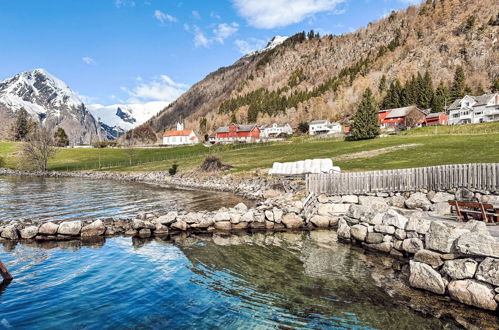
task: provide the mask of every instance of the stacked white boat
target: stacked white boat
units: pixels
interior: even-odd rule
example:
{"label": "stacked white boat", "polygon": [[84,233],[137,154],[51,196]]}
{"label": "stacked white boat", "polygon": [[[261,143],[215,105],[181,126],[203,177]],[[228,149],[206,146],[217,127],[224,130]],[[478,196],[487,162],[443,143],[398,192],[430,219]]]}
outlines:
{"label": "stacked white boat", "polygon": [[295,175],[308,174],[331,173],[340,173],[341,171],[339,167],[333,165],[333,160],[329,159],[309,159],[301,161],[293,162],[287,162],[283,163],[275,162],[269,172],[270,175]]}

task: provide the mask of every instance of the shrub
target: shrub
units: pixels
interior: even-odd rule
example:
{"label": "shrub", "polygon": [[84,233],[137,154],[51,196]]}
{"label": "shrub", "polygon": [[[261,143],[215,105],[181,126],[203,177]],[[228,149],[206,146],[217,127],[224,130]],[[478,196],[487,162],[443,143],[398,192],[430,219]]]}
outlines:
{"label": "shrub", "polygon": [[178,168],[178,164],[174,163],[173,164],[172,166],[168,171],[171,176],[174,176],[177,172]]}
{"label": "shrub", "polygon": [[232,167],[229,165],[224,165],[218,157],[214,156],[209,156],[207,157],[206,157],[202,164],[201,163],[200,169],[205,172],[210,172],[229,169]]}

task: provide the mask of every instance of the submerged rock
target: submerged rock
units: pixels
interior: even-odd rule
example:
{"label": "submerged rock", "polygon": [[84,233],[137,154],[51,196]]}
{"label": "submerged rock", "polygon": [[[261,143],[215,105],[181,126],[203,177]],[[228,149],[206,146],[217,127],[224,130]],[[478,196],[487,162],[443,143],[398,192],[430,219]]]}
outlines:
{"label": "submerged rock", "polygon": [[412,287],[423,289],[438,294],[445,294],[445,284],[440,274],[430,266],[424,263],[414,261],[410,260],[410,275],[409,282]]}
{"label": "submerged rock", "polygon": [[462,280],[451,281],[448,286],[449,293],[452,298],[462,303],[485,309],[492,310],[497,309],[498,304],[495,298],[495,293],[493,288],[491,285],[483,283],[470,279]]}

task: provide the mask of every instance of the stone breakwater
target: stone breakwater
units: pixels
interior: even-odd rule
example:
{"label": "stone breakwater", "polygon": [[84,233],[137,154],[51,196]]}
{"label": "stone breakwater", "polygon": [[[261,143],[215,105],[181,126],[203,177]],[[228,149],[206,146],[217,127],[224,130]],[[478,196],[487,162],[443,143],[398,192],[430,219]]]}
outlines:
{"label": "stone breakwater", "polygon": [[499,298],[499,239],[492,237],[484,222],[474,221],[463,223],[446,220],[439,220],[430,214],[446,213],[447,201],[467,195],[495,204],[499,201],[499,196],[495,195],[477,194],[465,189],[461,189],[450,192],[399,194],[376,196],[328,196],[322,195],[318,197],[311,213],[311,219],[316,223],[328,220],[337,224],[338,239],[360,245],[366,249],[388,254],[408,260],[408,281],[410,286],[440,295],[446,295],[464,304],[488,310],[498,310]]}
{"label": "stone breakwater", "polygon": [[[274,195],[273,191],[276,187],[281,190],[284,189],[282,180],[274,178],[250,177],[252,178],[239,179],[229,175],[220,177],[214,176],[204,177],[200,179],[192,177],[188,174],[181,174],[176,176],[172,176],[165,172],[124,173],[86,171],[67,172],[49,171],[45,172],[37,171],[22,171],[3,168],[0,168],[0,175],[19,176],[28,176],[58,178],[83,178],[97,180],[111,180],[160,184],[172,187],[216,191],[231,192],[243,197],[250,199],[259,199]],[[287,190],[298,190],[304,187],[302,180],[296,180],[293,182],[286,181]]]}

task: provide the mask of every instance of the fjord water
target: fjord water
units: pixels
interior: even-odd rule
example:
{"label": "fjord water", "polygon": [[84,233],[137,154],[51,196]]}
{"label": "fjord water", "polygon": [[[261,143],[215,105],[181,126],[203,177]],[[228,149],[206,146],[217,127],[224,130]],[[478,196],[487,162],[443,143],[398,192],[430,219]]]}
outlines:
{"label": "fjord water", "polygon": [[120,217],[126,218],[135,216],[139,213],[156,212],[165,212],[173,208],[195,210],[216,210],[223,206],[231,207],[242,201],[248,204],[252,203],[233,194],[219,192],[192,190],[168,189],[164,187],[139,183],[84,179],[80,178],[46,178],[34,177],[0,176],[0,218],[5,220],[18,219],[29,219],[42,221],[53,220],[74,220]]}
{"label": "fjord water", "polygon": [[44,245],[24,244],[0,246],[0,258],[11,271],[15,279],[0,295],[0,327],[51,329],[74,329],[143,328],[147,329],[186,328],[288,328],[429,329],[453,328],[455,324],[449,324],[435,318],[426,318],[395,301],[376,285],[373,274],[378,271],[382,262],[378,256],[364,254],[361,250],[336,242],[334,232],[313,232],[260,234],[237,236],[189,237],[170,240],[163,239],[140,240],[128,238],[115,238],[85,246],[80,241],[68,242],[51,242]]}

